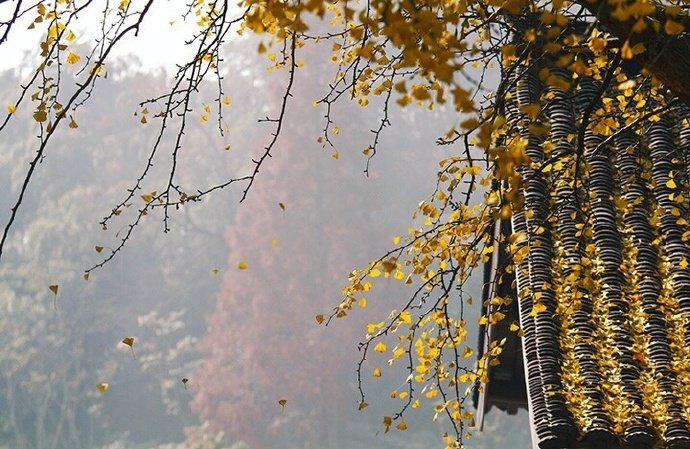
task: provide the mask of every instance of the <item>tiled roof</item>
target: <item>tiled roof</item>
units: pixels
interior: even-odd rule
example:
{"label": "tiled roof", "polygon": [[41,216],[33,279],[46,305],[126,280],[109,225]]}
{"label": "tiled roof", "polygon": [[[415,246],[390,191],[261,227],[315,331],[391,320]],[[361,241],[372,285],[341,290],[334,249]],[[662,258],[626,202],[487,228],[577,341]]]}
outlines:
{"label": "tiled roof", "polygon": [[[496,296],[517,298],[524,367],[533,435],[539,448],[609,447],[650,448],[690,448],[690,143],[689,108],[676,105],[632,128],[602,129],[599,134],[581,129],[583,117],[600,93],[601,80],[581,76],[570,90],[553,87],[539,79],[540,65],[524,64],[504,76],[504,85],[509,86],[505,112],[514,132],[511,138],[522,137],[530,163],[522,168],[524,206],[512,215],[509,227],[498,219],[496,243],[502,245],[487,269],[485,302]],[[481,402],[480,415],[491,404],[502,406],[502,398],[492,399],[492,383],[499,385],[494,372]],[[525,105],[542,104],[538,117],[525,113]],[[570,72],[550,66],[550,73],[568,81]],[[634,101],[631,95],[615,91],[611,101]],[[535,121],[547,126],[536,132],[529,125]],[[492,337],[511,333],[495,328]]]}

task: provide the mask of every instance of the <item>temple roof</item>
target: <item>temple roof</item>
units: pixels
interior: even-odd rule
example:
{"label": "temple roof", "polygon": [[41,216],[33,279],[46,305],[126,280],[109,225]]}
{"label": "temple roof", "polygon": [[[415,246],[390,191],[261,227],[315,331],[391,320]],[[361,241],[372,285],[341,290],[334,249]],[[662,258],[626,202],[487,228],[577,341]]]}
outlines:
{"label": "temple roof", "polygon": [[[651,94],[651,84],[626,84],[619,70],[608,87],[603,76],[578,76],[569,86],[553,82],[553,75],[570,83],[572,73],[545,62],[538,64],[520,64],[504,75],[506,119],[505,152],[521,144],[528,161],[520,168],[522,205],[508,217],[496,220],[492,258],[486,266],[484,297],[486,314],[501,309],[504,321],[484,328],[482,334],[493,342],[506,338],[500,366],[488,367],[490,381],[476,399],[479,419],[493,405],[510,410],[518,406],[519,385],[525,385],[535,446],[545,448],[606,447],[647,448],[690,448],[690,143],[689,108]],[[620,110],[642,104],[657,110],[641,123],[607,122],[606,108],[600,108],[602,98]],[[519,321],[521,337],[509,328],[513,320]],[[504,184],[499,189],[506,197],[512,187]],[[525,383],[515,371],[523,368]],[[506,385],[517,381],[513,391]]]}

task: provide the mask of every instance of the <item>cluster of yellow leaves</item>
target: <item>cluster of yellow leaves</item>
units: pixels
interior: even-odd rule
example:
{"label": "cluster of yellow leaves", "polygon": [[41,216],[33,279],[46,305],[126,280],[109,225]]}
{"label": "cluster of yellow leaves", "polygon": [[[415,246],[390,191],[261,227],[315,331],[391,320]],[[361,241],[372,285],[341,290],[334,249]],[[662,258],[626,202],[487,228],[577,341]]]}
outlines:
{"label": "cluster of yellow leaves", "polygon": [[[54,2],[43,1],[37,2],[33,8],[35,16],[28,29],[45,26],[45,34],[39,45],[39,55],[43,58],[37,69],[40,81],[37,89],[29,96],[35,104],[32,116],[35,121],[42,124],[47,124],[48,130],[52,127],[55,117],[61,118],[65,116],[67,112],[57,98],[60,87],[58,81],[58,71],[61,64],[75,65],[81,61],[81,56],[70,49],[70,44],[76,41],[77,37],[73,30],[66,25],[69,21],[68,16],[74,12],[75,4],[67,0],[58,0]],[[103,74],[104,68],[100,66],[91,68],[90,73],[98,75]],[[69,122],[69,127],[73,129],[79,127],[74,117],[70,115]],[[13,114],[16,110],[16,105],[11,105],[7,107],[8,113]]]}
{"label": "cluster of yellow leaves", "polygon": [[[467,281],[473,270],[488,260],[493,250],[491,246],[476,243],[486,240],[485,232],[495,215],[495,208],[482,203],[466,205],[452,200],[460,191],[464,194],[480,185],[487,186],[494,175],[460,157],[453,157],[440,162],[439,187],[430,200],[419,202],[416,215],[422,227],[408,229],[408,236],[395,236],[392,241],[399,248],[385,257],[371,263],[365,270],[351,272],[349,284],[343,289],[343,300],[335,312],[336,317],[346,316],[356,304],[364,308],[374,283],[379,278],[393,279],[424,293],[424,299],[401,310],[392,310],[387,319],[367,324],[367,340],[375,353],[387,358],[387,364],[391,365],[401,359],[414,361],[406,385],[418,384],[410,391],[407,387],[391,392],[391,397],[399,399],[414,409],[419,408],[424,400],[430,401],[437,417],[442,413],[462,427],[471,422],[473,415],[462,405],[465,397],[470,394],[476,382],[486,382],[486,366],[497,365],[502,342],[494,342],[478,363],[474,359],[473,342],[468,342],[466,324],[452,294],[450,285],[462,285]],[[387,431],[397,422],[397,428],[402,431],[407,426],[399,415],[396,422],[390,417],[384,417],[383,425]],[[503,317],[499,311],[481,320],[500,321]],[[376,378],[383,376],[381,368],[375,367],[371,373]],[[455,397],[455,391],[462,391],[462,397]],[[323,316],[317,316],[317,321],[323,321]],[[412,391],[421,392],[413,396]]]}

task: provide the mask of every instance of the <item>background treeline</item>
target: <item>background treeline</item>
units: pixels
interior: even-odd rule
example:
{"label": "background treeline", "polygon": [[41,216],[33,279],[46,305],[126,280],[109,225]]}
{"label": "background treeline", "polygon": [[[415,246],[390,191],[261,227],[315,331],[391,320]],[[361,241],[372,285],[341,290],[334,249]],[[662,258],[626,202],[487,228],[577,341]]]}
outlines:
{"label": "background treeline", "polygon": [[[431,423],[432,411],[425,407],[407,419],[411,430],[383,436],[379,418],[400,404],[387,395],[405,375],[385,370],[382,379],[365,379],[371,407],[358,413],[355,370],[358,355],[356,347],[367,321],[378,321],[410,293],[397,282],[377,286],[366,309],[327,328],[317,326],[313,316],[331,310],[350,269],[361,267],[387,249],[393,235],[404,234],[415,204],[432,190],[437,160],[445,156],[430,143],[449,126],[437,112],[392,111],[391,119],[408,134],[385,135],[367,178],[362,172],[367,161],[360,151],[368,145],[379,111],[377,105],[336,107],[338,159],[316,142],[323,126],[322,111],[311,106],[321,93],[309,90],[326,74],[305,62],[279,146],[245,203],[238,207],[240,189],[228,189],[171,214],[172,232],[164,234],[158,214],[145,217],[121,254],[85,281],[81,274],[115,247],[143,202],[138,196],[105,231],[98,224],[142,172],[156,130],[136,117],[137,101],[163,91],[166,75],[132,73],[125,64],[112,66],[108,77],[76,120],[79,128],[60,130],[26,195],[0,270],[0,448],[26,449],[135,448],[186,445],[208,448],[422,448],[436,445],[443,422]],[[240,175],[252,168],[251,157],[265,147],[268,128],[255,120],[274,112],[282,93],[281,75],[265,73],[266,58],[239,49],[225,80],[232,99],[226,138],[218,137],[213,123],[200,121],[186,130],[186,145],[180,160],[183,181],[200,188]],[[30,111],[18,111],[0,148],[0,210],[8,211],[19,192],[34,140]],[[528,447],[527,420],[513,421],[493,411],[486,432],[468,441],[468,448],[502,447],[505,443]],[[9,101],[22,79],[16,73],[4,72],[0,80],[0,98]],[[164,154],[153,163],[152,178],[165,175],[166,161]],[[133,352],[119,341],[135,336]],[[95,386],[103,381],[110,385],[103,395]],[[52,283],[60,286],[55,298],[48,288]],[[247,270],[238,270],[239,261],[247,261]],[[284,409],[277,403],[287,398]]]}

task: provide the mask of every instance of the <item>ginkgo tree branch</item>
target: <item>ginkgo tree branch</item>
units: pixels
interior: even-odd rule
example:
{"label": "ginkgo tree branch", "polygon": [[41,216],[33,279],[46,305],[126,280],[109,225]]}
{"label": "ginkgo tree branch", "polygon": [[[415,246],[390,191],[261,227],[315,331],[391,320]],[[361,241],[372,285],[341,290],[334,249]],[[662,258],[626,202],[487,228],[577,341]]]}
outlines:
{"label": "ginkgo tree branch", "polygon": [[585,148],[585,137],[591,118],[596,106],[600,103],[613,78],[613,74],[618,67],[621,61],[621,53],[617,52],[607,71],[605,76],[593,98],[591,99],[582,115],[582,120],[578,130],[577,145],[575,156],[573,190],[577,199],[578,184],[579,178],[580,162],[584,154]]}
{"label": "ginkgo tree branch", "polygon": [[[99,73],[98,70],[91,70],[88,75],[85,81],[77,84],[77,88],[57,115],[54,122],[50,126],[46,127],[46,133],[41,135],[41,141],[34,157],[30,162],[28,169],[16,200],[11,209],[10,216],[3,230],[2,237],[0,240],[0,259],[2,258],[3,252],[9,233],[16,218],[19,209],[22,204],[29,185],[37,165],[43,158],[45,154],[45,150],[51,137],[58,128],[60,124],[67,116],[66,111],[69,111],[82,94],[88,89],[97,78]],[[97,67],[103,65],[109,54],[116,45],[119,40],[129,33],[137,34],[144,19],[154,0],[149,0],[142,9],[137,20],[126,28],[112,39],[103,54],[96,64]],[[59,44],[59,37],[53,45],[57,48]],[[22,97],[30,86],[28,84],[22,93]]]}
{"label": "ginkgo tree branch", "polygon": [[281,133],[282,126],[283,126],[289,98],[292,96],[292,87],[294,83],[297,65],[296,58],[297,37],[294,32],[289,38],[290,45],[288,58],[289,70],[288,83],[285,89],[281,102],[279,113],[277,119],[271,119],[267,118],[263,121],[275,123],[275,128],[270,141],[259,158],[251,160],[254,164],[254,168],[248,179],[247,185],[243,191],[240,202],[244,201],[259,172],[260,169],[267,158],[272,157],[271,153]]}
{"label": "ginkgo tree branch", "polygon": [[[8,21],[0,23],[0,27],[4,27],[4,30],[2,36],[0,36],[0,44],[3,44],[7,39],[9,35],[11,29],[16,22],[20,16],[20,13],[22,5],[22,0],[17,0],[16,5],[11,17]],[[8,0],[0,0],[0,4],[4,3],[4,2]]]}

